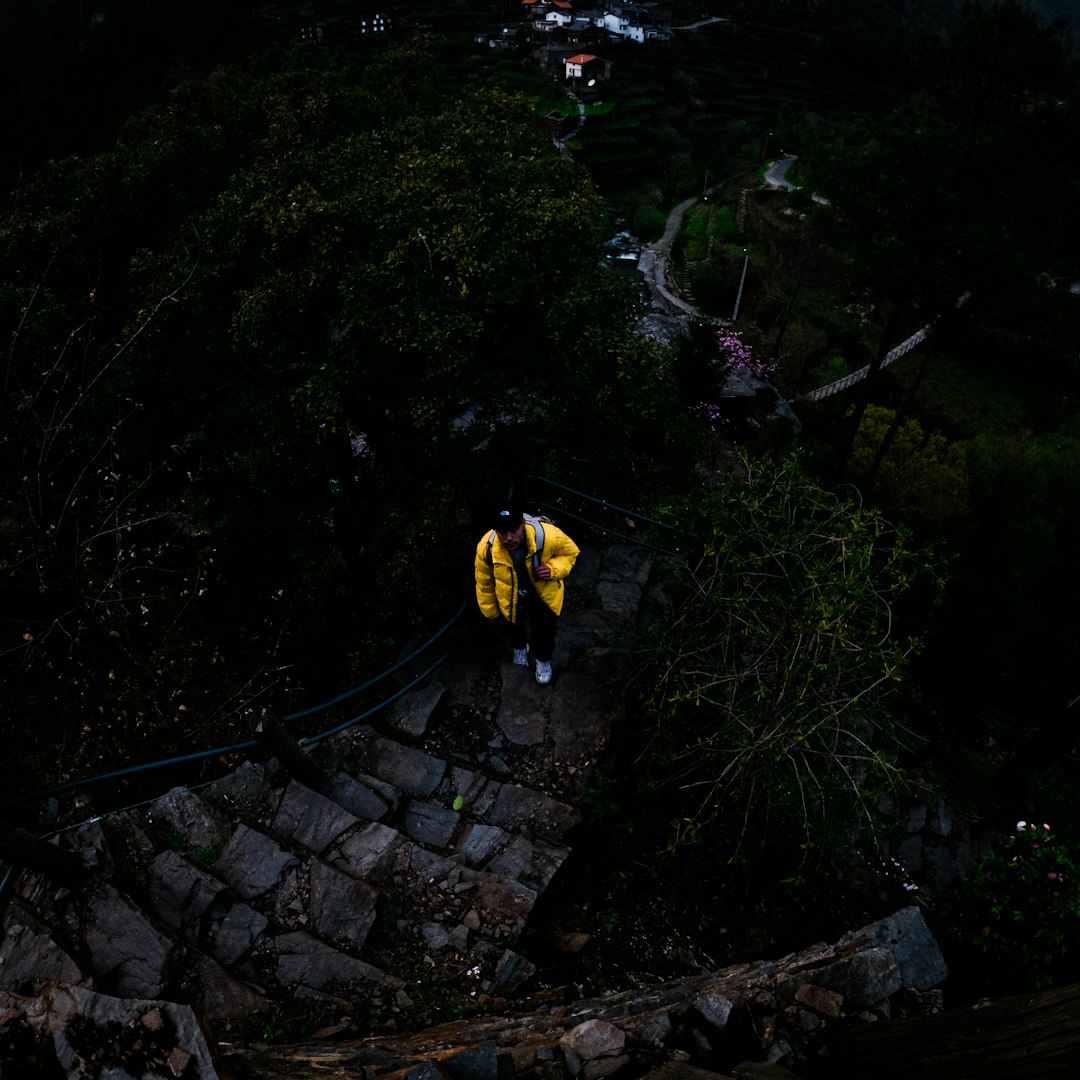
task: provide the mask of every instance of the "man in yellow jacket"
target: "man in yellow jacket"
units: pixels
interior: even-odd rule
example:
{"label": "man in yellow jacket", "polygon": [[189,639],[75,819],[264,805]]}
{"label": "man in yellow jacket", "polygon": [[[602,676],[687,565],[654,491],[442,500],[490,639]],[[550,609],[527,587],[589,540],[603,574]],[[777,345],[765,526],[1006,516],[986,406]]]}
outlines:
{"label": "man in yellow jacket", "polygon": [[477,545],[474,564],[477,602],[482,613],[492,624],[504,618],[510,625],[515,665],[528,666],[531,645],[537,683],[547,685],[552,677],[551,662],[558,617],[563,607],[564,583],[580,552],[573,540],[552,523],[523,514],[519,507],[508,506],[495,512],[491,530],[485,533]]}

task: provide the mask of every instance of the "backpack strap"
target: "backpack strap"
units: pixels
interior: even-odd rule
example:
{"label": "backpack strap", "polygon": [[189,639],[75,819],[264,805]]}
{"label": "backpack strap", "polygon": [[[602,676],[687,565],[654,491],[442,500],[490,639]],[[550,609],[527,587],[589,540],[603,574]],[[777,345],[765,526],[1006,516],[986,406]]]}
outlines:
{"label": "backpack strap", "polygon": [[523,515],[523,520],[533,526],[535,537],[535,553],[533,557],[533,568],[536,569],[541,565],[541,558],[545,537],[542,520],[538,517],[530,515]]}

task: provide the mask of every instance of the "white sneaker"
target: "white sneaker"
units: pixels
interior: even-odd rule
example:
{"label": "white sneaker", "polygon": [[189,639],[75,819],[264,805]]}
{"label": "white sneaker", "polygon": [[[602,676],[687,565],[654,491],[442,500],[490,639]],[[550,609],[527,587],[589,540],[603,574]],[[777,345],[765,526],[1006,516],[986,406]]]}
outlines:
{"label": "white sneaker", "polygon": [[535,668],[535,675],[537,683],[541,685],[546,685],[551,681],[552,675],[552,670],[551,663],[537,660]]}
{"label": "white sneaker", "polygon": [[524,649],[514,649],[513,665],[528,666],[528,644]]}

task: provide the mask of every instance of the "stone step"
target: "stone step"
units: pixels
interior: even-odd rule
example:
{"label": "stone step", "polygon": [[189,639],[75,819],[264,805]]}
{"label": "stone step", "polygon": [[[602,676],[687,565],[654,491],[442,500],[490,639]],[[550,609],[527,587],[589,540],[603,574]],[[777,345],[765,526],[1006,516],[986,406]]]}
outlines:
{"label": "stone step", "polygon": [[225,1024],[297,998],[333,1000],[360,1012],[375,999],[406,1011],[412,1004],[399,972],[469,979],[479,993],[508,993],[532,972],[529,962],[513,950],[539,895],[549,887],[570,852],[564,838],[580,819],[574,804],[604,757],[621,709],[630,651],[648,595],[653,555],[631,547],[582,553],[560,627],[554,682],[540,688],[529,669],[497,660],[495,639],[478,649],[461,648],[428,682],[406,695],[376,725],[349,729],[307,751],[325,779],[317,792],[290,778],[279,764],[247,762],[197,792],[178,788],[145,806],[109,814],[64,832],[53,841],[80,853],[94,873],[78,890],[58,889],[36,873],[20,874],[0,944],[0,991],[31,994],[42,977],[143,1001],[161,998],[193,1004],[200,1015]]}
{"label": "stone step", "polygon": [[[575,810],[545,795],[458,768],[368,733],[383,776],[374,780],[383,816],[398,816],[405,829],[357,817],[337,802],[287,778],[276,766],[246,764],[198,794],[178,788],[143,809],[110,815],[64,834],[61,842],[97,865],[100,879],[81,898],[82,915],[72,928],[70,954],[57,944],[56,970],[90,975],[121,996],[156,997],[175,987],[180,968],[194,972],[192,994],[206,1014],[222,1020],[267,1008],[273,998],[333,992],[346,998],[375,989],[400,990],[403,984],[368,959],[367,939],[380,918],[382,938],[407,943],[434,968],[443,957],[472,970],[480,987],[502,990],[529,970],[508,948],[516,941],[537,898],[569,852],[553,839],[578,819]],[[40,879],[20,899],[33,916],[26,927],[72,924],[61,895],[51,902]],[[10,941],[3,958],[17,970],[21,953],[41,946],[25,929]],[[468,799],[468,809],[447,810],[459,796]]]}

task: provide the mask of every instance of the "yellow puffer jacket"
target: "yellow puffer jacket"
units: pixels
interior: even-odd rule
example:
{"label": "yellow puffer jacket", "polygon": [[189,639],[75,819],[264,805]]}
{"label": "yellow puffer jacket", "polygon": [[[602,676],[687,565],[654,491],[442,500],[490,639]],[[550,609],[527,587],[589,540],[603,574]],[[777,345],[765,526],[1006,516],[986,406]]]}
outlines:
{"label": "yellow puffer jacket", "polygon": [[[516,624],[518,612],[518,577],[512,556],[495,533],[489,531],[482,536],[476,548],[474,564],[477,602],[484,617],[493,618],[499,614]],[[536,552],[535,528],[526,518],[525,523],[526,557],[525,563],[532,585],[539,596],[557,616],[561,611],[564,598],[564,581],[571,571],[580,552],[573,540],[553,524],[543,522],[544,541],[540,557],[541,563],[551,568],[551,579],[537,579],[534,574],[533,557]]]}

